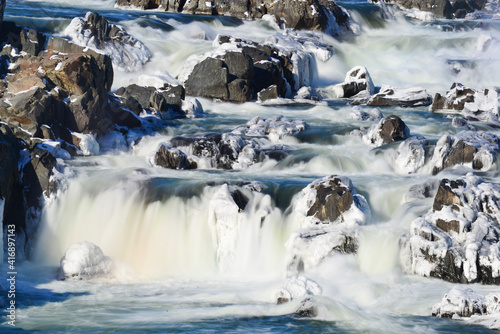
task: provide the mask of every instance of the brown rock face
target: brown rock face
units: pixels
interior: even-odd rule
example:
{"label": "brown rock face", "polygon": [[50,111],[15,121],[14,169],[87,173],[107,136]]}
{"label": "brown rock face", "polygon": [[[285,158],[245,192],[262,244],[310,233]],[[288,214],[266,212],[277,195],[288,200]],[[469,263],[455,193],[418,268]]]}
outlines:
{"label": "brown rock face", "polygon": [[380,129],[380,135],[383,140],[383,143],[386,144],[396,141],[400,141],[409,138],[409,131],[405,123],[399,117],[394,115],[389,115],[385,120],[382,125]]}
{"label": "brown rock face", "polygon": [[317,193],[315,201],[307,213],[307,216],[313,216],[324,222],[335,222],[344,212],[348,211],[353,203],[353,198],[351,190],[342,185],[341,181],[337,178],[333,178],[328,183],[328,185],[322,184],[317,185],[316,188]]}
{"label": "brown rock face", "polygon": [[459,195],[455,194],[453,190],[464,186],[463,181],[459,180],[455,181],[446,179],[443,179],[440,184],[436,195],[434,200],[433,209],[435,211],[439,211],[445,206],[449,206],[453,207],[455,205],[462,206],[461,200]]}

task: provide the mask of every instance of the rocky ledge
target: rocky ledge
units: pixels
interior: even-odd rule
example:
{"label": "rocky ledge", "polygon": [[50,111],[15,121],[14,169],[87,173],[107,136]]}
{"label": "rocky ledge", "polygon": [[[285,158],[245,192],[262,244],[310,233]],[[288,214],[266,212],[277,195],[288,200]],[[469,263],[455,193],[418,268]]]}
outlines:
{"label": "rocky ledge", "polygon": [[262,18],[265,14],[273,15],[277,23],[283,28],[290,28],[298,30],[321,30],[333,35],[338,34],[340,29],[348,29],[349,25],[349,17],[343,10],[332,1],[324,0],[305,0],[301,1],[287,0],[283,1],[263,0],[248,0],[226,1],[219,0],[203,1],[193,0],[189,1],[183,0],[117,0],[117,6],[130,6],[145,9],[163,9],[170,12],[205,15],[224,15],[247,19],[251,19]]}
{"label": "rocky ledge", "polygon": [[406,272],[429,277],[434,277],[453,282],[462,283],[469,283],[480,282],[484,284],[500,284],[500,256],[498,250],[500,243],[500,185],[486,182],[473,174],[455,180],[442,179],[434,199],[433,207],[423,216],[412,222],[410,232],[401,239],[401,250],[400,257],[403,268]]}

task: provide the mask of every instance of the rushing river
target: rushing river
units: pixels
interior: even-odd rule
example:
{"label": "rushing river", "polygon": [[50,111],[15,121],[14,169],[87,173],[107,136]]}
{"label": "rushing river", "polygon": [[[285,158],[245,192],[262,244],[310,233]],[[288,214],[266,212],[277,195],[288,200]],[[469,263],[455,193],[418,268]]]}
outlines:
{"label": "rushing river", "polygon": [[[395,168],[397,144],[376,150],[350,134],[352,130],[370,126],[370,122],[354,120],[350,116],[353,106],[337,101],[307,106],[273,106],[254,103],[233,104],[200,100],[206,113],[202,118],[175,120],[167,127],[136,140],[130,139],[128,147],[102,147],[100,155],[66,160],[66,181],[53,201],[49,202],[42,217],[32,259],[18,266],[16,329],[3,323],[1,332],[89,332],[251,333],[485,333],[491,330],[458,321],[431,317],[431,309],[454,285],[439,280],[404,274],[399,263],[399,238],[409,231],[410,223],[432,206],[432,198],[404,203],[404,196],[411,186],[446,177],[457,178],[469,171],[462,168],[447,170],[433,177],[427,173],[399,174]],[[313,86],[322,87],[342,82],[347,71],[357,65],[367,66],[376,87],[385,84],[403,88],[422,86],[432,95],[446,92],[454,81],[479,90],[500,84],[500,21],[489,19],[425,22],[407,20],[393,8],[388,19],[383,19],[378,6],[367,2],[338,1],[349,13],[358,26],[357,32],[338,39],[325,35],[322,40],[335,48],[335,55],[325,62],[318,60]],[[265,20],[243,21],[234,18],[179,15],[161,12],[116,9],[110,0],[58,0],[46,1],[8,0],[4,19],[46,33],[60,36],[73,17],[83,17],[88,10],[96,11],[143,42],[153,55],[153,59],[137,72],[115,71],[114,89],[136,82],[139,75],[154,74],[177,76],[187,56],[209,52],[218,33],[261,42],[279,31]],[[290,211],[293,195],[314,180],[333,174],[349,177],[359,193],[366,197],[372,211],[368,223],[361,227],[358,255],[333,255],[305,274],[321,286],[323,294],[314,297],[319,312],[316,318],[303,318],[293,315],[301,301],[275,305],[275,293],[286,277],[285,244],[297,224]],[[256,116],[267,118],[277,115],[303,119],[308,126],[303,133],[281,139],[279,143],[292,148],[289,155],[279,162],[269,160],[242,170],[229,171],[213,169],[173,170],[153,167],[149,161],[159,144],[179,135],[190,136],[229,132]],[[215,193],[225,183],[235,185],[255,181],[262,187],[262,194],[253,198],[240,219],[239,229],[226,236],[234,241],[232,256],[221,269],[210,227]],[[86,281],[57,281],[58,263],[69,245],[85,240],[95,243],[117,264],[114,276]],[[385,116],[395,114],[405,121],[412,134],[436,141],[444,134],[460,132],[446,115],[430,113],[428,107],[380,109]],[[491,170],[479,174],[490,182],[500,182],[498,162]],[[496,291],[499,287],[473,285],[474,290],[483,293]],[[500,130],[476,123],[478,128],[500,135]],[[6,269],[0,275],[4,285]],[[264,141],[262,145],[277,144]]]}

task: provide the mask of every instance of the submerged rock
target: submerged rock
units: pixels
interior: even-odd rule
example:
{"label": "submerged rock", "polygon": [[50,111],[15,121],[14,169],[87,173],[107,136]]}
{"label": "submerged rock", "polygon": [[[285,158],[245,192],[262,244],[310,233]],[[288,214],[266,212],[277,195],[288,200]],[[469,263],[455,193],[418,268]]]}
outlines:
{"label": "submerged rock", "polygon": [[418,218],[412,223],[410,232],[401,238],[401,251],[400,255],[403,268],[407,272],[429,277],[434,277],[453,282],[462,283],[469,283],[480,282],[484,284],[500,284],[500,255],[498,251],[500,244],[500,184],[484,182],[480,177],[469,174],[465,177],[455,180],[442,179],[435,197],[433,208],[422,217]]}
{"label": "submerged rock", "polygon": [[65,255],[60,259],[59,279],[64,280],[85,280],[100,277],[107,276],[111,274],[113,267],[113,262],[109,257],[105,256],[100,248],[94,244],[87,241],[75,243],[66,250]]}
{"label": "submerged rock", "polygon": [[500,106],[498,93],[494,89],[476,90],[465,86],[459,83],[454,83],[444,97],[440,93],[436,93],[431,109],[434,112],[451,112],[463,114],[467,118],[474,120],[478,120],[497,123],[500,122],[499,106]]}

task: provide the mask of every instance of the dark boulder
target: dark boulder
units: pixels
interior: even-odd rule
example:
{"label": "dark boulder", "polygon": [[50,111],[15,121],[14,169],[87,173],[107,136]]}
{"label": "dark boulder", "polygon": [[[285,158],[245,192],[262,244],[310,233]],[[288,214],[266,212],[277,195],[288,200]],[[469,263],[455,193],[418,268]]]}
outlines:
{"label": "dark boulder", "polygon": [[191,169],[192,167],[190,163],[186,154],[178,149],[165,144],[161,144],[155,155],[155,161],[154,159],[156,165],[164,168],[177,169]]}
{"label": "dark boulder", "polygon": [[381,120],[381,126],[379,132],[379,136],[383,139],[383,144],[387,144],[396,141],[406,140],[409,136],[409,130],[405,123],[397,115],[391,115]]}
{"label": "dark boulder", "polygon": [[229,79],[228,70],[223,61],[215,58],[207,58],[196,65],[186,81],[184,83],[187,95],[207,97],[227,101],[229,98],[228,86]]}
{"label": "dark boulder", "polygon": [[316,194],[316,198],[312,205],[307,212],[307,216],[312,216],[316,218],[321,222],[325,223],[334,222],[345,212],[348,211],[353,203],[353,198],[351,190],[346,185],[342,184],[341,180],[337,178],[331,178],[326,185],[322,183],[315,186]]}

